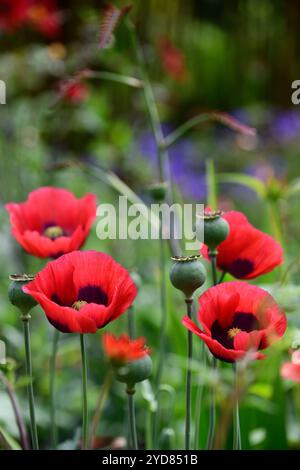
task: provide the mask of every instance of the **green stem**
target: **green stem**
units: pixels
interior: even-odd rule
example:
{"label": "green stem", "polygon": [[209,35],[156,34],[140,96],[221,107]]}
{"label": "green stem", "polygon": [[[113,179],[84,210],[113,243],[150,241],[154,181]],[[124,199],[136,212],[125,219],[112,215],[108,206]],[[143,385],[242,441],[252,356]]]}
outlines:
{"label": "green stem", "polygon": [[221,284],[223,281],[226,275],[226,271],[223,271],[220,276],[218,283],[219,284]]}
{"label": "green stem", "polygon": [[119,83],[130,86],[131,87],[137,88],[141,88],[143,85],[142,81],[134,77],[123,75],[116,73],[104,71],[93,71],[90,78],[98,78],[104,80],[106,80]]}
{"label": "green stem", "polygon": [[211,261],[212,273],[213,285],[217,285],[218,284],[217,273],[216,256],[218,255],[214,252],[209,252],[209,256]]}
{"label": "green stem", "polygon": [[131,441],[134,450],[138,450],[138,444],[136,426],[135,414],[134,397],[135,390],[133,389],[128,389],[126,390],[128,397],[128,403],[129,419],[130,431]]}
{"label": "green stem", "polygon": [[22,446],[22,450],[30,450],[30,447],[28,439],[26,427],[23,419],[19,403],[12,383],[6,378],[4,374],[0,371],[0,380],[3,384],[6,390],[10,400],[15,417],[16,422],[19,432],[20,441]]}
{"label": "green stem", "polygon": [[[209,428],[207,444],[207,450],[212,450],[213,449],[215,433],[216,417],[216,392],[214,384],[211,390],[211,396],[209,420]],[[217,270],[216,261],[217,251],[209,251],[209,255],[211,262],[213,283],[214,287],[218,283],[217,276]],[[213,355],[212,360],[212,366],[215,371],[217,366],[217,362],[215,357]]]}
{"label": "green stem", "polygon": [[36,423],[35,412],[34,396],[33,387],[32,364],[31,354],[30,335],[30,329],[29,325],[30,315],[26,315],[22,317],[23,324],[24,338],[25,345],[26,365],[26,374],[29,380],[27,387],[30,415],[31,430],[32,446],[33,450],[37,450],[39,449],[37,429]]}
{"label": "green stem", "polygon": [[219,122],[228,127],[236,131],[245,135],[255,135],[255,130],[249,127],[242,124],[225,113],[220,112],[216,111],[209,111],[211,112],[202,113],[195,116],[190,119],[181,125],[166,137],[165,142],[165,146],[169,147],[172,145],[187,132],[199,124],[206,122]]}
{"label": "green stem", "polygon": [[166,328],[167,318],[167,307],[166,284],[166,269],[165,256],[164,241],[162,238],[162,214],[161,211],[159,215],[160,221],[160,226],[159,249],[160,278],[160,296],[161,318],[159,337],[159,353],[158,357],[159,359],[156,378],[155,382],[156,386],[156,390],[158,390],[160,385],[163,369],[165,353]]}
{"label": "green stem", "polygon": [[135,335],[135,331],[134,316],[134,307],[132,306],[130,306],[128,310],[128,332],[130,339],[134,339]]}
{"label": "green stem", "polygon": [[94,416],[92,420],[91,431],[90,446],[93,450],[93,444],[95,440],[97,431],[98,424],[101,418],[105,402],[106,402],[109,390],[111,386],[113,377],[113,372],[111,368],[110,368],[107,373],[100,391],[96,406],[96,408]]}
{"label": "green stem", "polygon": [[[130,34],[132,45],[138,64],[143,86],[145,101],[157,149],[159,177],[160,181],[167,183],[167,193],[165,199],[169,206],[173,205],[172,183],[168,151],[165,145],[163,132],[157,107],[153,91],[146,69],[143,53],[137,38],[134,25],[128,20],[126,22]],[[172,232],[170,235],[170,245],[173,256],[178,256],[181,254],[181,250],[179,240],[174,237]]]}
{"label": "green stem", "polygon": [[152,450],[153,446],[153,442],[152,438],[153,434],[153,416],[154,414],[152,409],[151,404],[149,404],[149,408],[147,410],[146,430],[146,450]]}
{"label": "green stem", "polygon": [[207,196],[207,200],[208,204],[212,210],[216,210],[218,205],[217,198],[217,187],[215,171],[214,162],[212,159],[207,159],[206,164],[206,181],[208,194]]}
{"label": "green stem", "polygon": [[84,334],[81,334],[80,337],[81,354],[82,362],[82,449],[85,450],[88,448],[88,416],[87,393],[87,365],[86,354],[85,341]]}
{"label": "green stem", "polygon": [[154,444],[155,446],[157,443],[159,431],[159,419],[160,401],[160,397],[158,392],[160,387],[163,370],[164,362],[165,364],[165,350],[166,336],[167,314],[167,307],[166,284],[166,273],[165,252],[164,241],[162,238],[162,214],[161,211],[159,215],[160,223],[159,252],[160,276],[160,301],[161,317],[159,335],[159,345],[158,364],[157,371],[155,379],[155,387],[157,395],[157,402],[158,406],[154,416],[154,421],[153,426],[154,434],[153,438]]}
{"label": "green stem", "polygon": [[50,395],[50,415],[51,431],[52,445],[53,449],[57,449],[58,436],[57,431],[55,411],[56,411],[55,394],[55,387],[56,365],[57,353],[58,347],[59,335],[59,331],[55,329],[53,334],[52,347],[52,352],[50,362],[50,378],[49,376],[50,381],[49,385]]}
{"label": "green stem", "polygon": [[[210,399],[211,399],[210,405],[209,422],[209,428],[207,444],[207,449],[209,450],[213,450],[215,432],[216,416],[216,400],[215,393],[216,395],[215,387],[212,387]],[[216,363],[216,359],[214,356],[212,359],[212,365],[213,369],[215,369],[217,364]]]}
{"label": "green stem", "polygon": [[[192,332],[188,331],[187,333],[188,337],[188,343],[187,358],[188,360],[187,365],[186,388],[186,412],[185,435],[185,450],[190,450],[190,445],[191,423],[191,394],[192,374],[191,367],[193,351],[193,343]],[[192,306],[193,300],[190,298],[185,299],[187,307],[187,315],[190,319],[192,315]]]}
{"label": "green stem", "polygon": [[233,450],[240,450],[242,449],[241,438],[240,421],[239,414],[239,406],[238,397],[239,393],[238,376],[238,368],[237,364],[233,364],[233,367],[235,379],[234,393],[235,399],[234,403],[233,422]]}
{"label": "green stem", "polygon": [[[204,390],[204,386],[202,378],[199,375],[198,383],[196,400],[195,419],[195,424],[194,445],[194,449],[198,449],[199,445],[200,430],[201,422],[201,413],[203,396]],[[201,348],[200,361],[204,368],[205,366],[206,368],[206,362],[205,347],[204,343],[201,343]]]}

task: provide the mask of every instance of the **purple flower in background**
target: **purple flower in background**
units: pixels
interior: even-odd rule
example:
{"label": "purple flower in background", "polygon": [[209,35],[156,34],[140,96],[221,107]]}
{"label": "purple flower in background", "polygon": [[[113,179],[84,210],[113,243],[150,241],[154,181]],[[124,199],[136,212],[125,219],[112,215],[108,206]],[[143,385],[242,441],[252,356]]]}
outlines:
{"label": "purple flower in background", "polygon": [[271,136],[275,139],[281,141],[285,143],[288,141],[293,140],[300,137],[300,112],[297,110],[284,110],[276,113],[271,123],[270,128]]}
{"label": "purple flower in background", "polygon": [[278,156],[272,156],[267,159],[261,159],[246,167],[245,173],[255,177],[266,183],[272,179],[276,179],[280,180],[284,179],[287,173],[287,163],[282,156],[276,155]]}
{"label": "purple flower in background", "polygon": [[[206,194],[205,167],[204,157],[194,143],[190,139],[185,138],[181,139],[171,147],[169,151],[171,174],[173,180],[182,192],[185,197],[200,201],[204,199]],[[153,166],[158,166],[158,159],[155,141],[151,132],[146,132],[140,139],[138,145],[140,153],[150,161]],[[168,135],[172,130],[169,125],[164,125],[163,128],[164,135]]]}

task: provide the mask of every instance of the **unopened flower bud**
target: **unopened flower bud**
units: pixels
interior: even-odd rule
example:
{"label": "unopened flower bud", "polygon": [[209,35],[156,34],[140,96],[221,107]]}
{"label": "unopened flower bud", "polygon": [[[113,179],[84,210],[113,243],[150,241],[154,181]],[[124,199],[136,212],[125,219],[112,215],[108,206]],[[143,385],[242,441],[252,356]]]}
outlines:
{"label": "unopened flower bud", "polygon": [[198,260],[202,255],[193,255],[195,256],[183,257],[172,257],[173,263],[170,270],[170,280],[174,287],[180,290],[185,294],[186,298],[190,298],[193,294],[196,289],[200,287],[205,283],[206,277],[206,270],[202,263]]}
{"label": "unopened flower bud", "polygon": [[[222,242],[228,237],[229,231],[229,225],[227,221],[222,217],[223,211],[208,211],[206,210],[203,215],[198,215],[196,223],[196,236],[199,241],[203,241],[202,236],[204,233],[204,242],[208,247],[211,252],[216,251],[218,245]],[[204,224],[204,227],[201,225]]]}
{"label": "unopened flower bud", "polygon": [[22,275],[10,275],[9,278],[11,281],[8,292],[9,301],[20,310],[23,316],[27,316],[29,311],[34,307],[37,303],[33,297],[23,292],[23,287],[34,279],[36,277],[33,275],[24,274]]}
{"label": "unopened flower bud", "polygon": [[136,382],[137,383],[145,380],[151,376],[152,370],[152,358],[148,355],[146,355],[138,360],[130,361],[120,367],[116,368],[115,373],[116,379],[121,382],[127,384],[127,390],[134,392]]}

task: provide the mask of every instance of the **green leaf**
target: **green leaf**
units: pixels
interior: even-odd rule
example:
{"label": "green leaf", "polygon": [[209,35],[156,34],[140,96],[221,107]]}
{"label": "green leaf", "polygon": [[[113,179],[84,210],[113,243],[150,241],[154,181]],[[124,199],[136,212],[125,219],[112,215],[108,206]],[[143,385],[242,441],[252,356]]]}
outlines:
{"label": "green leaf", "polygon": [[236,184],[240,184],[252,190],[263,200],[266,196],[266,189],[264,183],[260,180],[252,176],[240,173],[223,173],[216,176],[217,181],[221,183]]}
{"label": "green leaf", "polygon": [[217,189],[216,178],[213,160],[209,159],[206,164],[206,178],[208,195],[207,196],[207,202],[209,207],[213,210],[217,210]]}
{"label": "green leaf", "polygon": [[13,450],[21,450],[21,448],[18,442],[4,430],[2,426],[0,424],[0,441],[2,441],[6,449]]}

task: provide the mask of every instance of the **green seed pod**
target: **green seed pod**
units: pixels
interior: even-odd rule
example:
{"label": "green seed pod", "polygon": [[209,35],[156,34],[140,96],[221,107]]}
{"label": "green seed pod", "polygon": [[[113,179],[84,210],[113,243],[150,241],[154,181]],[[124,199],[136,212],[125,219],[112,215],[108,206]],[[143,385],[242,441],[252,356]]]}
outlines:
{"label": "green seed pod", "polygon": [[212,211],[210,212],[205,212],[202,216],[197,216],[196,227],[196,236],[199,241],[203,241],[202,236],[204,233],[204,242],[208,247],[210,251],[216,251],[218,245],[222,242],[228,237],[229,231],[229,225],[227,221],[222,217],[223,211]]}
{"label": "green seed pod", "polygon": [[148,191],[153,199],[154,201],[159,202],[164,201],[166,195],[167,189],[167,183],[165,182],[158,182],[160,183],[156,183],[148,187]]}
{"label": "green seed pod", "polygon": [[27,294],[23,292],[22,288],[36,277],[33,275],[22,274],[24,275],[10,275],[9,278],[11,281],[8,292],[8,296],[11,303],[15,306],[21,311],[22,315],[27,315],[28,313],[37,303],[34,298]]}
{"label": "green seed pod", "polygon": [[128,390],[134,390],[136,383],[140,382],[149,378],[152,372],[152,358],[148,355],[146,355],[140,359],[133,361],[131,361],[124,365],[115,368],[115,375],[117,380],[123,383],[126,383]]}
{"label": "green seed pod", "polygon": [[195,290],[203,285],[206,279],[206,269],[200,261],[201,255],[193,255],[195,256],[183,257],[172,257],[173,263],[170,270],[170,278],[172,285],[176,288],[180,290],[185,294],[186,298],[190,298],[193,294]]}

